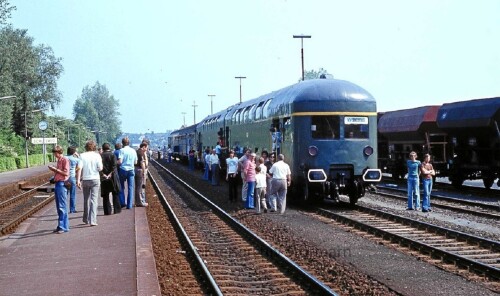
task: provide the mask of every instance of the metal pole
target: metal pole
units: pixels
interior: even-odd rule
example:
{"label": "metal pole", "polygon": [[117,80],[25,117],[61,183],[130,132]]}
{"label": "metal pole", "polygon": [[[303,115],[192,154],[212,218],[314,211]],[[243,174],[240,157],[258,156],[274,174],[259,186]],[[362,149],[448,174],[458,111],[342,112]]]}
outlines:
{"label": "metal pole", "polygon": [[209,95],[211,94],[207,95],[211,98],[211,116],[213,113],[213,97],[216,95]]}
{"label": "metal pole", "polygon": [[241,81],[242,79],[246,79],[247,78],[242,76],[238,76],[234,78],[239,79],[240,83],[240,104],[242,101],[242,88]]}
{"label": "metal pole", "polygon": [[199,105],[196,105],[195,101],[193,101],[193,105],[192,105],[194,112],[194,120],[193,124],[196,124],[196,107]]}
{"label": "metal pole", "polygon": [[182,112],[181,114],[183,115],[183,126],[185,127],[186,126],[185,119],[186,112]]}
{"label": "metal pole", "polygon": [[45,166],[46,164],[46,151],[45,136],[45,130],[42,131],[43,148],[42,146],[43,150],[43,162]]}
{"label": "metal pole", "polygon": [[301,55],[302,73],[302,81],[304,81],[305,77],[304,78],[305,73],[304,75],[305,70],[304,69],[304,56],[303,43],[303,39],[306,38],[311,38],[311,35],[293,35],[293,38],[300,38],[301,40]]}
{"label": "metal pole", "polygon": [[25,152],[26,164],[26,168],[29,168],[28,150],[28,146],[27,129],[27,112],[25,109],[24,114],[25,132]]}
{"label": "metal pole", "polygon": [[301,57],[302,73],[302,80],[303,82],[305,78],[304,75],[305,75],[304,72],[304,56],[303,43],[303,39],[301,39]]}

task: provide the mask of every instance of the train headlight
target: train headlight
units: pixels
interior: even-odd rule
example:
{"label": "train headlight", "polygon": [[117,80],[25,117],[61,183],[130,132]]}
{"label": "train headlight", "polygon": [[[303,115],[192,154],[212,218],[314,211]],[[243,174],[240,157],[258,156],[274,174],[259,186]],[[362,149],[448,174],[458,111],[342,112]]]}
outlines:
{"label": "train headlight", "polygon": [[373,147],[369,146],[367,146],[363,149],[363,153],[367,156],[368,156],[372,155],[374,151]]}
{"label": "train headlight", "polygon": [[327,176],[325,172],[321,169],[310,169],[307,174],[308,180],[308,181],[312,183],[317,182],[324,182],[327,180]]}
{"label": "train headlight", "polygon": [[382,178],[382,174],[380,170],[381,169],[367,169],[364,173],[362,177],[364,182],[380,182],[381,178]]}
{"label": "train headlight", "polygon": [[315,146],[309,146],[308,151],[309,155],[312,156],[316,156],[318,153],[318,148]]}

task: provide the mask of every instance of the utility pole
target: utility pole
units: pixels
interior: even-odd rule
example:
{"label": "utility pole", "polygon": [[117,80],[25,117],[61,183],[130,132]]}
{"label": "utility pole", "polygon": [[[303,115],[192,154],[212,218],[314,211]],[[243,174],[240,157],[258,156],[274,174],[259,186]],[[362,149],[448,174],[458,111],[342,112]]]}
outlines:
{"label": "utility pole", "polygon": [[306,38],[311,38],[311,35],[293,35],[293,38],[300,38],[301,40],[301,54],[302,72],[302,81],[304,81],[304,56],[303,43],[303,39]]}
{"label": "utility pole", "polygon": [[215,95],[213,95],[209,94],[208,96],[210,97],[211,101],[211,116],[213,113],[213,97],[217,96]]}
{"label": "utility pole", "polygon": [[239,79],[240,83],[239,89],[240,91],[240,104],[242,101],[242,88],[241,81],[242,79],[246,79],[248,77],[241,76],[237,76],[234,78]]}
{"label": "utility pole", "polygon": [[196,107],[199,105],[196,105],[195,101],[193,101],[193,105],[192,105],[194,112],[194,120],[193,124],[196,124]]}

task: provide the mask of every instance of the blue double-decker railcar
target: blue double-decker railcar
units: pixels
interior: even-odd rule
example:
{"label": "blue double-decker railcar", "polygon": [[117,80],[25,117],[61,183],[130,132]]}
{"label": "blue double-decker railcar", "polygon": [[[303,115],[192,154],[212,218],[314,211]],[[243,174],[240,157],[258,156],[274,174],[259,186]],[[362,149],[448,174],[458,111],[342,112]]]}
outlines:
{"label": "blue double-decker railcar", "polygon": [[224,110],[207,117],[197,125],[192,137],[196,142],[195,146],[200,150],[211,149],[218,143],[239,153],[248,147],[258,154],[265,150],[277,154],[283,154],[292,171],[291,196],[303,200],[322,200],[326,198],[338,199],[341,195],[348,195],[352,205],[365,194],[365,188],[368,184],[380,181],[381,172],[377,167],[377,122],[376,101],[366,90],[348,81],[332,79],[317,79],[303,81],[248,101],[231,106]]}

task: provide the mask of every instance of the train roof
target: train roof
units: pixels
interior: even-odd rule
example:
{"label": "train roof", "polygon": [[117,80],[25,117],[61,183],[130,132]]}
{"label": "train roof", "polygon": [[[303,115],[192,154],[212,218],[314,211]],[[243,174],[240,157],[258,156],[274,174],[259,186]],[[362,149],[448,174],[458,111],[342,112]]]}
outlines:
{"label": "train roof", "polygon": [[[359,86],[348,81],[335,79],[312,79],[303,81],[249,100],[228,107],[204,118],[199,124],[200,125],[216,122],[221,123],[226,117],[232,117],[233,113],[259,103],[272,99],[268,107],[269,116],[276,116],[298,112],[322,112],[326,110],[345,111],[355,111],[376,112],[376,102],[372,95]],[[360,110],[356,110],[349,102],[363,102],[362,107],[356,106]],[[293,110],[282,110],[289,107],[293,108]]]}
{"label": "train roof", "polygon": [[170,133],[169,137],[184,134],[188,134],[193,133],[197,130],[196,129],[197,124],[193,124],[195,125],[192,125],[175,130]]}
{"label": "train roof", "polygon": [[386,112],[380,116],[378,123],[378,130],[381,134],[396,133],[418,132],[419,130],[424,124],[429,125],[435,125],[436,123],[438,111],[441,106],[424,106],[424,107]]}
{"label": "train roof", "polygon": [[500,97],[495,97],[493,98],[479,99],[467,101],[463,101],[443,104],[438,113],[437,123],[439,128],[457,128],[480,127],[488,127],[495,120],[500,120]]}
{"label": "train roof", "polygon": [[335,79],[314,79],[310,80],[306,80],[284,88],[266,95],[273,98],[270,108],[272,110],[284,104],[294,102],[292,112],[300,112],[323,111],[327,108],[339,111],[352,111],[352,106],[345,103],[352,101],[363,102],[367,103],[366,108],[370,109],[365,111],[376,111],[375,100],[371,94],[364,89],[357,85],[348,81]]}

